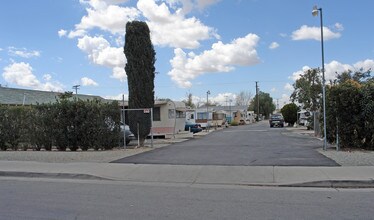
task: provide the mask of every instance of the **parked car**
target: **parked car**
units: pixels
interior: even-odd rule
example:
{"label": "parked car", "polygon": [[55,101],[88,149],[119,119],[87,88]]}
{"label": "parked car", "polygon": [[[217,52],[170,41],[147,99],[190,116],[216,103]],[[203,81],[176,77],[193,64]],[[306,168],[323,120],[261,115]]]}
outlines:
{"label": "parked car", "polygon": [[280,114],[275,114],[271,116],[269,120],[270,127],[284,127],[284,119],[282,115]]}
{"label": "parked car", "polygon": [[123,143],[123,135],[125,132],[126,145],[128,145],[129,144],[131,140],[136,140],[136,138],[132,132],[130,130],[129,126],[125,124],[121,123],[120,127],[121,129],[121,136],[122,138],[121,143]]}
{"label": "parked car", "polygon": [[202,130],[202,128],[200,124],[190,122],[186,122],[185,127],[185,131],[189,131],[194,133],[201,132]]}

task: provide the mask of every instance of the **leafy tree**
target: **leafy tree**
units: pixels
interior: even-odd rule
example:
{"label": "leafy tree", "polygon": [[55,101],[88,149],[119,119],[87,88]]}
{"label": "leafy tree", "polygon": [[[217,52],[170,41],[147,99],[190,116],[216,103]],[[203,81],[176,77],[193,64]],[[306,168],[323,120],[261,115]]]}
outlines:
{"label": "leafy tree", "polygon": [[[266,118],[270,117],[268,116],[273,113],[276,108],[276,107],[273,102],[273,100],[270,96],[270,94],[263,92],[260,91],[258,94],[259,100],[259,108],[260,114],[262,114]],[[253,98],[250,105],[249,106],[248,110],[257,112],[257,106],[258,102],[257,100],[257,96],[255,96],[254,100]]]}
{"label": "leafy tree", "polygon": [[188,93],[187,98],[187,99],[183,101],[185,103],[186,107],[191,107],[189,108],[194,109],[196,107],[194,103],[193,102],[193,97],[191,93]]}
{"label": "leafy tree", "polygon": [[69,91],[71,92],[65,92],[61,94],[58,95],[59,98],[63,100],[68,99],[72,97],[73,97],[73,92]]}
{"label": "leafy tree", "polygon": [[236,105],[239,106],[249,106],[251,101],[252,96],[250,92],[245,91],[241,91],[240,93],[236,95]]}
{"label": "leafy tree", "polygon": [[290,103],[285,105],[284,105],[282,109],[281,108],[281,112],[284,118],[285,122],[289,124],[289,126],[292,126],[297,120],[297,114],[298,108],[296,104],[294,103]]}
{"label": "leafy tree", "polygon": [[319,75],[320,71],[317,67],[313,69],[310,69],[304,72],[304,73],[293,85],[295,90],[291,95],[292,102],[296,101],[301,104],[304,109],[308,109],[311,111],[316,111],[320,108],[322,101],[322,85],[321,78]]}
{"label": "leafy tree", "polygon": [[[124,52],[127,59],[127,63],[125,67],[125,70],[128,77],[129,99],[129,109],[154,108],[154,89],[155,67],[154,68],[155,60],[155,54],[156,54],[151,41],[149,28],[145,22],[137,21],[133,21],[126,24],[126,30]],[[150,132],[151,124],[151,119],[150,114],[143,113],[143,111],[129,111],[129,123],[130,129],[134,134],[135,136],[139,136],[139,140],[140,146],[144,146],[144,141]]]}

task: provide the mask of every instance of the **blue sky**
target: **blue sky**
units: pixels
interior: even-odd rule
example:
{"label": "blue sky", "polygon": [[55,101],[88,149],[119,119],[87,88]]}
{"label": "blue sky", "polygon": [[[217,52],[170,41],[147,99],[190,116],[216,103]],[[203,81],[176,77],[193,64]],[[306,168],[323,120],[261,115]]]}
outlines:
{"label": "blue sky", "polygon": [[126,22],[130,20],[141,20],[147,22],[151,30],[152,39],[156,52],[156,66],[155,93],[156,97],[177,100],[185,99],[188,92],[193,94],[195,102],[205,102],[207,93],[210,89],[209,99],[224,104],[227,99],[235,100],[235,95],[243,91],[255,94],[255,81],[259,82],[260,90],[269,93],[281,106],[288,101],[294,81],[306,68],[321,67],[320,26],[320,17],[313,17],[311,13],[313,6],[317,5],[323,9],[326,79],[334,78],[336,72],[341,72],[348,69],[374,69],[374,30],[372,26],[374,2],[370,0],[345,1],[253,0],[67,0],[60,1],[41,0],[4,0],[0,9],[0,84],[3,86],[51,91],[73,91],[72,86],[81,85],[79,93],[97,95],[108,98],[119,98],[128,93],[126,75],[123,69],[126,62],[123,49]]}

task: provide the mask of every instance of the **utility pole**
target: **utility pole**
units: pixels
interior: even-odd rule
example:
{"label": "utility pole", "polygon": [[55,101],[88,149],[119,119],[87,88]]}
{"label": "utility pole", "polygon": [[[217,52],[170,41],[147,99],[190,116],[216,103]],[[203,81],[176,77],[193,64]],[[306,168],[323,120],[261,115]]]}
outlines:
{"label": "utility pole", "polygon": [[207,119],[206,130],[208,133],[208,129],[209,125],[208,127],[209,119],[209,114],[208,103],[209,105],[208,96],[211,94],[209,89],[207,92],[207,101],[206,105],[207,111],[207,115],[206,113]]}
{"label": "utility pole", "polygon": [[80,85],[75,85],[72,87],[75,91],[76,96],[77,94],[77,90],[79,89]]}
{"label": "utility pole", "polygon": [[259,113],[260,115],[259,110],[259,96],[258,91],[259,93],[258,89],[259,91],[258,85],[258,81],[255,81],[256,85],[256,90],[257,104],[257,121],[259,121]]}
{"label": "utility pole", "polygon": [[279,110],[279,98],[275,99],[277,100],[277,110]]}

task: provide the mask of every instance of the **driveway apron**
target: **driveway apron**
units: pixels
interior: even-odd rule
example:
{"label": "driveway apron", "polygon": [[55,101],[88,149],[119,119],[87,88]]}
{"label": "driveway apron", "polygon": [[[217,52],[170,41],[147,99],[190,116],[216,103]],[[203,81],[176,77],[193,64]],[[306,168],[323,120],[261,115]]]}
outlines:
{"label": "driveway apron", "polygon": [[321,148],[323,142],[316,138],[293,133],[284,128],[269,128],[268,123],[264,122],[254,124],[232,127],[225,129],[216,131],[204,136],[150,151],[129,157],[113,161],[115,163],[154,164],[189,165],[212,165],[235,166],[339,166],[336,162],[324,156],[316,151],[317,148]]}

